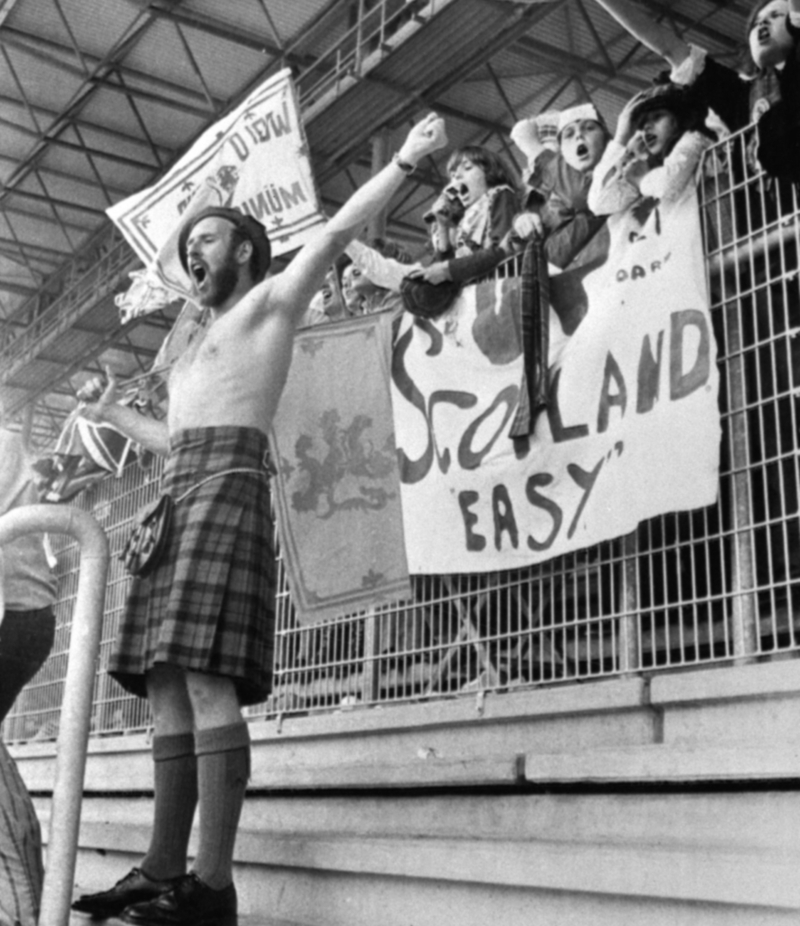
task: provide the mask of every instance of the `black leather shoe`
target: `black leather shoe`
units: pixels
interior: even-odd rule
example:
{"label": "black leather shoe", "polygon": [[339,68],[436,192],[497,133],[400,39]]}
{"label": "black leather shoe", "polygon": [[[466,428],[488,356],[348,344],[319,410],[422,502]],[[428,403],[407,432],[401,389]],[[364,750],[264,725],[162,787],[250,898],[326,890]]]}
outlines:
{"label": "black leather shoe", "polygon": [[88,914],[93,917],[103,919],[116,916],[130,905],[150,900],[174,888],[180,878],[157,880],[151,878],[138,868],[133,868],[128,874],[114,885],[111,889],[93,894],[83,895],[73,902],[72,910]]}
{"label": "black leather shoe", "polygon": [[220,890],[214,890],[204,883],[193,871],[181,878],[170,891],[150,901],[136,904],[125,910],[121,918],[124,922],[138,926],[237,926],[237,898],[234,884]]}

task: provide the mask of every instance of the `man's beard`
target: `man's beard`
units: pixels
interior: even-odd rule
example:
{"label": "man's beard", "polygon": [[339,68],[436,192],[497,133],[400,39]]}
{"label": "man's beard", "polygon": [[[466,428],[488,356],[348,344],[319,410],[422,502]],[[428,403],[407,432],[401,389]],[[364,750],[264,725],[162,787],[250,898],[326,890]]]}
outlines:
{"label": "man's beard", "polygon": [[217,271],[210,275],[208,291],[199,300],[202,305],[209,308],[218,308],[223,305],[235,290],[239,280],[239,267],[234,258],[234,252],[232,247],[226,255],[224,263]]}

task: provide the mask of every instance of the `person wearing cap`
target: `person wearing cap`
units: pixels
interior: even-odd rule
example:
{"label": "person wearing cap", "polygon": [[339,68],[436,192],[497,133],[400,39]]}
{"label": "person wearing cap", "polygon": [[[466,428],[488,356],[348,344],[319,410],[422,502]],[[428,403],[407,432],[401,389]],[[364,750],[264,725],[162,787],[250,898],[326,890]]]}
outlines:
{"label": "person wearing cap", "polygon": [[683,199],[685,194],[694,187],[703,153],[717,139],[705,125],[707,111],[698,106],[697,98],[688,90],[666,81],[657,81],[652,87],[634,96],[623,109],[618,120],[614,139],[610,142],[595,172],[588,198],[588,206],[596,215],[609,215],[623,212],[642,200],[648,199],[665,208]]}
{"label": "person wearing cap", "polygon": [[561,270],[567,267],[603,227],[604,220],[593,215],[587,206],[587,197],[594,169],[605,149],[610,134],[594,104],[584,103],[558,113],[557,130],[558,149],[554,151],[540,139],[535,120],[523,120],[515,125],[511,137],[529,159],[525,208],[514,220],[514,233],[518,239],[526,240],[535,234],[543,235],[545,252],[548,262]]}
{"label": "person wearing cap", "polygon": [[[268,431],[288,373],[295,330],[331,264],[373,215],[381,210],[420,160],[446,144],[444,122],[432,113],[412,128],[394,160],[361,187],[279,275],[267,276],[270,254],[266,232],[258,222],[230,208],[207,208],[186,219],[179,236],[180,257],[208,320],[170,371],[167,421],[155,421],[119,404],[115,377],[89,383],[79,396],[88,402],[85,414],[97,422],[107,422],[151,450],[167,457],[161,489],[175,499],[172,525],[161,558],[147,576],[134,578],[107,671],[126,689],[148,699],[153,714],[154,824],[149,847],[143,861],[109,890],[79,897],[72,908],[96,918],[119,916],[127,923],[205,926],[235,926],[238,904],[232,877],[233,846],[250,769],[249,735],[240,707],[266,700],[271,680],[274,622],[268,495],[263,466]],[[192,870],[186,874],[188,840],[197,804],[199,808],[199,844]]]}
{"label": "person wearing cap", "polygon": [[730,131],[738,131],[753,122],[759,123],[758,141],[750,147],[751,162],[759,164],[768,174],[800,183],[800,12],[800,0],[757,0],[752,4],[745,28],[746,50],[742,72],[718,62],[703,49],[688,43],[665,24],[657,20],[641,5],[625,0],[596,0],[599,4],[644,45],[663,57],[671,68],[670,78],[674,83],[691,88],[702,106],[710,107]]}
{"label": "person wearing cap", "polygon": [[[800,176],[800,0],[754,0],[745,27],[746,52],[741,72],[718,61],[703,49],[688,43],[644,8],[627,0],[597,0],[612,16],[643,44],[664,58],[671,68],[670,80],[692,92],[697,107],[709,107],[731,132],[757,122],[758,131],[747,145],[748,165],[761,167],[768,175],[799,184]],[[774,478],[767,478],[758,465],[753,468],[754,480],[765,480],[754,493],[757,520],[774,520],[773,526],[756,538],[755,559],[759,586],[772,589],[759,600],[772,621],[775,606],[790,609],[789,621],[800,612],[800,501],[796,473],[800,411],[798,396],[776,405],[774,398],[775,383],[800,382],[800,356],[796,341],[785,334],[797,328],[800,318],[800,297],[793,272],[797,265],[797,248],[781,248],[770,287],[754,287],[749,307],[755,317],[744,328],[767,326],[773,334],[768,345],[754,348],[755,370],[773,369],[770,377],[752,376],[745,370],[747,389],[760,400],[752,409],[751,460],[779,459]],[[755,189],[755,209],[735,209],[736,233],[745,236],[752,233],[751,220],[762,211],[765,198],[774,196],[789,215],[796,210],[793,186],[782,182],[777,191],[759,183]],[[768,399],[773,404],[778,426],[762,427]],[[730,167],[734,184],[744,180],[738,158],[732,158]],[[751,354],[756,343],[748,336],[741,348]],[[785,520],[775,520],[770,513],[781,512]]]}

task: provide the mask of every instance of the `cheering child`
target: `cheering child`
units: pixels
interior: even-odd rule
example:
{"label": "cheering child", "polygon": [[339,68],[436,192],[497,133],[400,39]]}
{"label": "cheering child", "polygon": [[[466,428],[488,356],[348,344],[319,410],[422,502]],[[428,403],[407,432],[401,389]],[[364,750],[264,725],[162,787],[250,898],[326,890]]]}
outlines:
{"label": "cheering child", "polygon": [[518,121],[511,133],[512,139],[529,158],[525,210],[514,219],[514,234],[517,239],[527,240],[534,235],[543,235],[545,254],[549,263],[561,269],[565,268],[598,232],[604,223],[604,219],[595,217],[588,208],[587,199],[594,169],[603,154],[610,135],[594,104],[586,103],[565,110],[557,115],[557,149],[553,150],[541,137],[540,119]]}

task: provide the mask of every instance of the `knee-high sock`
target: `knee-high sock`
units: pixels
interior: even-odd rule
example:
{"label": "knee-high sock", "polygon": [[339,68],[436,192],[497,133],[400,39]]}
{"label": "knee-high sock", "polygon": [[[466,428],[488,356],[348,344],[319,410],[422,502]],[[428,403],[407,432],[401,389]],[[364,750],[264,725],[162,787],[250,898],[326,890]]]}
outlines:
{"label": "knee-high sock", "polygon": [[250,772],[250,741],[247,725],[244,721],[222,727],[196,731],[195,744],[198,765],[200,845],[193,869],[203,882],[217,891],[232,883],[232,863],[235,838]]}
{"label": "knee-high sock", "polygon": [[193,733],[154,736],[153,745],[155,801],[153,830],[149,849],[141,864],[142,869],[148,876],[161,880],[185,874],[187,849],[197,800],[197,764]]}

